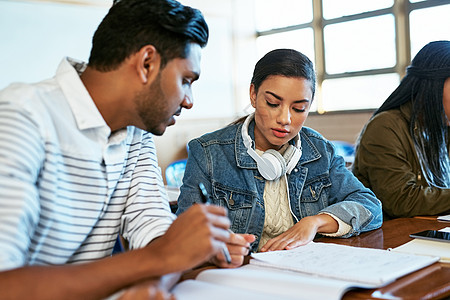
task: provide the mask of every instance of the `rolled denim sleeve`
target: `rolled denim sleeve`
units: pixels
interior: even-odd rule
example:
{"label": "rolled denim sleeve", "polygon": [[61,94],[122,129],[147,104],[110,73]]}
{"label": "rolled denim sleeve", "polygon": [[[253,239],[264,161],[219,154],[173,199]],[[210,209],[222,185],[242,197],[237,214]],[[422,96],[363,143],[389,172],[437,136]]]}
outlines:
{"label": "rolled denim sleeve", "polygon": [[375,194],[371,190],[367,188],[346,168],[342,157],[335,154],[334,146],[330,146],[331,163],[329,172],[332,183],[330,188],[329,201],[329,206],[321,210],[321,212],[332,214],[344,222],[352,226],[352,230],[341,237],[347,237],[360,234],[362,232],[373,230],[379,228],[382,224],[382,208],[380,200],[376,198]]}

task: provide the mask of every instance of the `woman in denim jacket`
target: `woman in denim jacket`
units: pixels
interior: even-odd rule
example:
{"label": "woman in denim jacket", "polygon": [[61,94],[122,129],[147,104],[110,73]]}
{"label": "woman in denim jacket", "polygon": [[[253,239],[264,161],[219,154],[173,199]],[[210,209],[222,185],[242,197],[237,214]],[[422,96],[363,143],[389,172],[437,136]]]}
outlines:
{"label": "woman in denim jacket", "polygon": [[343,158],[337,155],[334,146],[317,132],[303,126],[308,115],[315,91],[315,75],[312,62],[300,52],[288,49],[278,49],[268,53],[256,64],[250,88],[250,99],[255,112],[222,129],[193,140],[189,144],[189,154],[178,204],[177,215],[202,199],[199,184],[203,183],[211,198],[211,203],[228,208],[232,232],[252,234],[257,238],[252,245],[252,251],[269,251],[294,248],[312,241],[316,233],[339,237],[348,237],[380,227],[382,223],[381,203],[370,190],[364,187],[345,166]]}

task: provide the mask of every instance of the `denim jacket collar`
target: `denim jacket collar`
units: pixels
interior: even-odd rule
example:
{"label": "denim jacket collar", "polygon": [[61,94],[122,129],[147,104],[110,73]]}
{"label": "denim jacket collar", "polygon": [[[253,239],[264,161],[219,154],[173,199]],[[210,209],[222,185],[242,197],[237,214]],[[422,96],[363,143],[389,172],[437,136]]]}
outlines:
{"label": "denim jacket collar", "polygon": [[[256,169],[257,165],[256,163],[247,152],[247,149],[244,144],[242,135],[241,131],[243,124],[240,124],[236,132],[235,141],[235,151],[237,166],[241,168],[250,169]],[[303,165],[312,161],[317,160],[321,157],[320,152],[307,135],[301,129],[300,136],[302,144],[302,155],[299,162],[300,165]],[[255,122],[251,121],[249,125],[249,135],[254,142],[254,132]]]}

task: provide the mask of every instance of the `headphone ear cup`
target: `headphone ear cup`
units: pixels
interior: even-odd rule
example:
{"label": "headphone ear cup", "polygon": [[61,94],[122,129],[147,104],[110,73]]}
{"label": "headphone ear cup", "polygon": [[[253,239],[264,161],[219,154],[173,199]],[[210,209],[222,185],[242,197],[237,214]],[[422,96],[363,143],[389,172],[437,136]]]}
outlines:
{"label": "headphone ear cup", "polygon": [[[273,176],[269,176],[272,178],[265,178],[269,180],[273,180],[277,179],[286,173],[286,162],[283,156],[277,151],[273,149],[269,149],[263,153],[261,157],[272,170],[272,172]],[[258,166],[258,170],[259,170],[261,174],[263,174],[259,168],[259,164]]]}
{"label": "headphone ear cup", "polygon": [[300,158],[302,153],[301,149],[298,148],[294,146],[290,145],[286,150],[283,155],[283,157],[285,160],[287,165],[286,166],[286,173],[290,174],[292,170],[293,170]]}

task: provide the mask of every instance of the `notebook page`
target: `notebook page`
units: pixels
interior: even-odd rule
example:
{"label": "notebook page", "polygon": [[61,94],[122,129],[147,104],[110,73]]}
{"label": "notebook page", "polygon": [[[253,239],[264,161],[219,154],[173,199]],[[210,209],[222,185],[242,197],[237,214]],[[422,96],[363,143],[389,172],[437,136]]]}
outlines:
{"label": "notebook page", "polygon": [[377,249],[355,247],[329,243],[318,243],[312,242],[308,244],[291,250],[286,250],[252,254],[253,259],[250,260],[250,264],[264,265],[264,266],[296,271],[320,276],[381,286],[391,282],[400,277],[429,265],[439,260],[439,257],[428,257]]}

